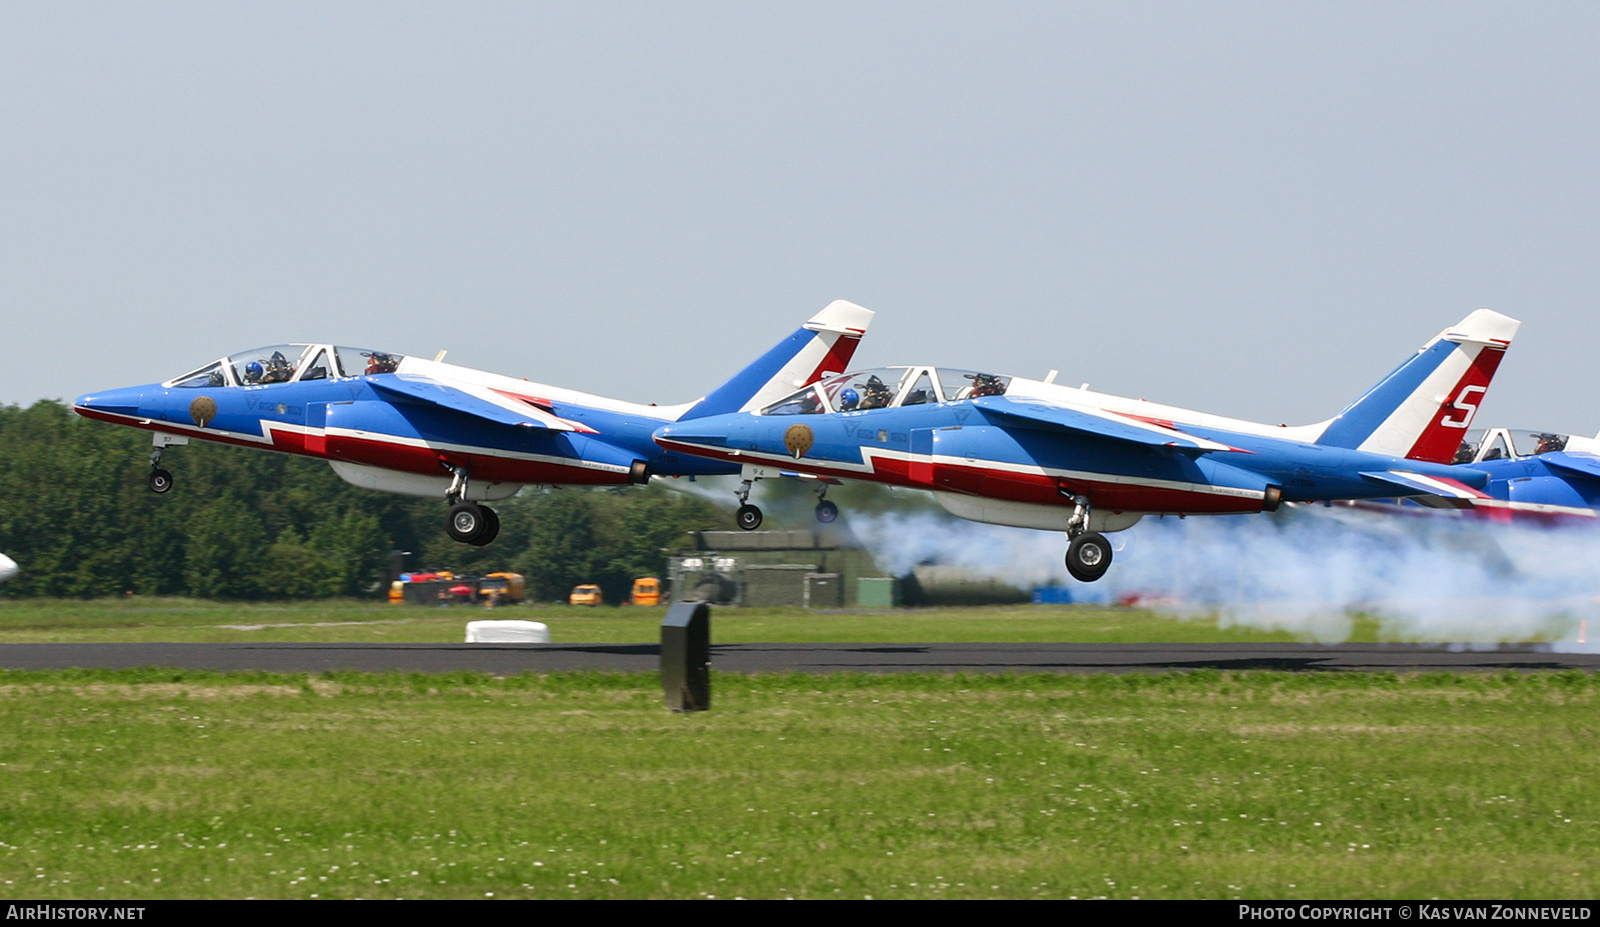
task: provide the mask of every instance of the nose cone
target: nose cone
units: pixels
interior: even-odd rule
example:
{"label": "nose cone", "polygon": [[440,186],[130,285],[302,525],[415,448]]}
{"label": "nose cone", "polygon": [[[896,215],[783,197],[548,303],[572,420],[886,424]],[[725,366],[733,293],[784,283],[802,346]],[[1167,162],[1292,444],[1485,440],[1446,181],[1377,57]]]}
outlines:
{"label": "nose cone", "polygon": [[11,578],[15,575],[18,569],[17,564],[4,554],[0,554],[0,584]]}
{"label": "nose cone", "polygon": [[74,400],[74,409],[81,415],[93,418],[104,418],[114,416],[145,416],[145,387],[135,387],[103,391],[83,395]]}

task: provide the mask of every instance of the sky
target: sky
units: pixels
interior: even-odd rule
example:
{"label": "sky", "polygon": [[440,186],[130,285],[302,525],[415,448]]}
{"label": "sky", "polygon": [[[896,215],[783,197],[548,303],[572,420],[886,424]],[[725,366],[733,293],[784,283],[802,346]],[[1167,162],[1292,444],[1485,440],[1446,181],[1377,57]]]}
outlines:
{"label": "sky", "polygon": [[878,312],[856,366],[930,362],[1042,378],[1252,420],[1299,424],[1329,418],[1441,330],[1483,305],[1525,322],[1476,421],[1595,435],[1600,425],[1600,55],[1600,5],[1571,3],[706,3],[22,3],[0,4],[0,322],[8,349],[0,366],[0,404],[18,404],[167,379],[226,354],[285,341],[325,341],[411,353],[638,402],[683,402],[709,391],[834,298],[850,299]]}

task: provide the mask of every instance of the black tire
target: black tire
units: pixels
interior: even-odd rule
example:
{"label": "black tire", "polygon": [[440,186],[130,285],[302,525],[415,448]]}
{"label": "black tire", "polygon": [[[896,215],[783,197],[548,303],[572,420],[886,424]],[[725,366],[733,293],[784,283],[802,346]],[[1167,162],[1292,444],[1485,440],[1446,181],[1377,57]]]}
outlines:
{"label": "black tire", "polygon": [[1102,534],[1095,532],[1088,532],[1073,539],[1069,545],[1065,560],[1068,571],[1076,579],[1082,582],[1093,582],[1099,579],[1107,572],[1112,561],[1112,549],[1108,541]]}
{"label": "black tire", "polygon": [[452,507],[449,512],[447,522],[447,532],[454,541],[471,544],[483,532],[489,523],[482,507],[473,502],[463,502]]}
{"label": "black tire", "polygon": [[468,542],[475,546],[485,546],[495,540],[500,530],[500,524],[497,513],[492,509],[486,506],[479,506],[484,518],[484,523],[478,536]]}
{"label": "black tire", "polygon": [[742,530],[750,531],[759,528],[763,519],[762,512],[756,505],[744,504],[739,507],[736,514],[737,523]]}
{"label": "black tire", "polygon": [[815,506],[815,516],[817,521],[825,524],[834,522],[838,516],[838,508],[836,504],[830,501],[822,500]]}
{"label": "black tire", "polygon": [[172,474],[168,470],[158,468],[151,472],[148,479],[148,486],[151,491],[160,494],[165,494],[172,489],[174,482]]}
{"label": "black tire", "polygon": [[631,465],[629,471],[628,482],[631,484],[641,485],[649,483],[651,475],[646,461],[635,460]]}

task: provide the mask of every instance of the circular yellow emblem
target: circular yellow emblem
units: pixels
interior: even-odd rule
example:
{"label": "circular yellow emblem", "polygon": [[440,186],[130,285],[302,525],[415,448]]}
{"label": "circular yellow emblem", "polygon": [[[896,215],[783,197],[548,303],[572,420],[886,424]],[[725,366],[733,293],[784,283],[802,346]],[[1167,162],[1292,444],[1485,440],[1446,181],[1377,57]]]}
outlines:
{"label": "circular yellow emblem", "polygon": [[785,448],[797,459],[803,456],[812,446],[814,442],[814,435],[809,426],[804,424],[794,424],[787,429],[784,436]]}
{"label": "circular yellow emblem", "polygon": [[193,421],[202,428],[206,427],[207,423],[215,417],[217,410],[214,400],[206,396],[201,396],[190,402],[189,413]]}

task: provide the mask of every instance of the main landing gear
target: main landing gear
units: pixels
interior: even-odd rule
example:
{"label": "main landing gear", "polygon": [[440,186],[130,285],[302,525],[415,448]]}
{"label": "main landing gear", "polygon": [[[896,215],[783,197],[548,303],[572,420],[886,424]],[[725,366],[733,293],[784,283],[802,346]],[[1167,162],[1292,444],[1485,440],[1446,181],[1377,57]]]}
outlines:
{"label": "main landing gear", "polygon": [[453,540],[475,546],[484,546],[490,543],[497,537],[500,526],[497,514],[490,508],[471,501],[465,501],[469,482],[469,475],[463,467],[450,466],[453,478],[446,494],[447,501],[451,503],[447,523],[447,532]]}
{"label": "main landing gear", "polygon": [[[754,480],[761,477],[752,476],[742,481],[736,494],[741,503],[736,513],[736,519],[740,528],[747,531],[756,530],[762,524],[763,514],[759,508],[748,501]],[[824,497],[829,484],[819,482],[816,491],[819,500],[814,509],[815,518],[819,523],[828,524],[837,520],[839,513],[838,506]]]}
{"label": "main landing gear", "polygon": [[1090,510],[1090,502],[1086,496],[1076,495],[1072,497],[1075,504],[1074,514],[1068,523],[1067,535],[1070,540],[1064,563],[1072,577],[1082,582],[1092,582],[1101,578],[1108,570],[1113,558],[1111,545],[1104,535],[1088,530]]}

